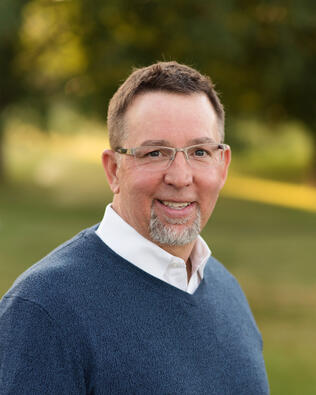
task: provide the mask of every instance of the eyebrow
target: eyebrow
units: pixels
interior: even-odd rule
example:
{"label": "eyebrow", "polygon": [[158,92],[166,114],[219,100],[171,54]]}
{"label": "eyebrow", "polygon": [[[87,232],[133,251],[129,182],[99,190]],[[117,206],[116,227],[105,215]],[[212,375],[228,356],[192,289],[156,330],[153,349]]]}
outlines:
{"label": "eyebrow", "polygon": [[207,143],[211,143],[216,144],[216,142],[213,138],[207,137],[203,137],[201,138],[197,138],[189,141],[189,145],[194,145]]}
{"label": "eyebrow", "polygon": [[171,144],[166,140],[148,140],[144,141],[141,145],[142,146],[167,146]]}
{"label": "eyebrow", "polygon": [[[165,140],[147,140],[143,142],[142,141],[141,146],[172,146],[169,141]],[[198,138],[190,140],[189,141],[187,145],[187,146],[194,145],[202,144],[207,143],[211,143],[216,144],[216,141],[213,139],[209,137],[201,137],[203,138]]]}

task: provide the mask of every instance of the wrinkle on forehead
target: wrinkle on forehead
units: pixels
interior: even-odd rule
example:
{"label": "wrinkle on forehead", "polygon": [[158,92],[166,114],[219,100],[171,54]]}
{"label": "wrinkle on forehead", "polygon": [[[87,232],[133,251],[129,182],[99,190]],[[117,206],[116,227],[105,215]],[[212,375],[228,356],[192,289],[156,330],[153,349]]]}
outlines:
{"label": "wrinkle on forehead", "polygon": [[[139,145],[144,146],[161,146],[172,147],[173,145],[172,143],[167,140],[146,140]],[[207,137],[200,137],[202,138],[198,138],[192,139],[187,142],[187,146],[209,143],[216,143],[216,142],[213,138]]]}

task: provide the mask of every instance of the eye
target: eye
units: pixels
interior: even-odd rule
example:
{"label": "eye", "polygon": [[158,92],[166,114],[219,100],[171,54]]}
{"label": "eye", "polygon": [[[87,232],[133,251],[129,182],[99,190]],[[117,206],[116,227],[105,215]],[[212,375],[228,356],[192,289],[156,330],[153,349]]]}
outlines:
{"label": "eye", "polygon": [[161,150],[153,147],[147,147],[143,146],[145,147],[139,147],[135,149],[135,157],[139,159],[146,159],[157,158],[161,157]]}
{"label": "eye", "polygon": [[172,154],[172,150],[170,153],[170,149],[167,148],[169,147],[154,147],[156,148],[151,148],[147,149],[145,157],[149,158],[160,159],[169,159]]}
{"label": "eye", "polygon": [[145,146],[141,147],[138,147],[135,151],[135,157],[139,159],[156,160],[160,160],[169,159],[172,154],[172,151],[170,154],[170,150],[166,147],[150,147]]}
{"label": "eye", "polygon": [[198,148],[194,148],[190,154],[191,157],[193,158],[202,159],[206,159],[212,157],[212,152],[211,150],[200,147],[196,147]]}
{"label": "eye", "polygon": [[196,149],[194,152],[194,156],[202,157],[205,156],[209,155],[209,151],[208,153],[205,149],[198,148],[200,149]]}
{"label": "eye", "polygon": [[151,157],[159,157],[163,155],[161,151],[159,150],[153,150],[155,151],[151,151],[146,154],[146,156]]}

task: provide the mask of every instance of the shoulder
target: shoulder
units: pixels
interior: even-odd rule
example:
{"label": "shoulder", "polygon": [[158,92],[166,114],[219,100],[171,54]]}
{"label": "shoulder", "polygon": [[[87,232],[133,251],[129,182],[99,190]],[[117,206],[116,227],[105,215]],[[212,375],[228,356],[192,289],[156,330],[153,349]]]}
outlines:
{"label": "shoulder", "polygon": [[213,257],[211,257],[208,262],[205,268],[204,276],[207,283],[213,290],[215,298],[222,303],[224,303],[236,312],[244,313],[249,317],[255,327],[258,328],[253,317],[249,304],[245,295],[240,285],[234,275],[233,275],[225,268],[223,264]]}
{"label": "shoulder", "polygon": [[[93,290],[104,280],[100,274],[104,263],[113,252],[95,235],[96,226],[84,230],[71,239],[61,245],[18,277],[12,287],[3,297],[0,302],[0,330],[7,338],[10,345],[13,334],[27,342],[36,342],[40,335],[46,334],[47,338],[43,344],[53,341],[55,349],[71,344],[74,355],[78,354],[77,350],[84,347],[85,342],[80,340],[85,338],[85,323],[87,319],[87,311],[86,306],[93,303],[97,303]],[[87,355],[86,348],[81,355]],[[19,332],[13,332],[14,327]],[[76,333],[75,338],[72,333]]]}
{"label": "shoulder", "polygon": [[237,282],[236,278],[228,271],[222,263],[215,258],[211,256],[208,261],[205,267],[205,275],[206,277],[210,277],[215,281],[219,281],[236,284]]}
{"label": "shoulder", "polygon": [[235,276],[228,271],[223,264],[213,257],[210,257],[205,268],[204,275],[207,282],[212,283],[213,287],[217,289],[218,294],[221,295],[221,293],[230,294],[240,298],[246,301],[245,296]]}
{"label": "shoulder", "polygon": [[60,300],[70,298],[71,294],[77,292],[79,287],[84,283],[84,277],[88,275],[95,276],[95,266],[90,263],[98,260],[98,255],[102,255],[102,248],[106,249],[106,247],[94,233],[96,225],[80,232],[75,236],[58,247],[19,276],[3,298],[12,298],[16,297],[44,306],[60,302]]}

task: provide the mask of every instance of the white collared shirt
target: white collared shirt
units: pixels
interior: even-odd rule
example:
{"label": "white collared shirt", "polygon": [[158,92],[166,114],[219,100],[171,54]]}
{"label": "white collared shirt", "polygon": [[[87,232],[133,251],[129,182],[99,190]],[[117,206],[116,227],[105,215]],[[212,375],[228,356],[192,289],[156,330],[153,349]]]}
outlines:
{"label": "white collared shirt", "polygon": [[157,278],[188,293],[193,294],[203,278],[204,269],[211,252],[202,237],[198,236],[190,257],[192,268],[191,279],[187,282],[187,274],[186,265],[183,259],[170,254],[156,244],[145,238],[119,216],[112,208],[110,204],[106,207],[104,216],[96,232],[103,242],[107,244],[112,250],[125,259],[144,271]]}

